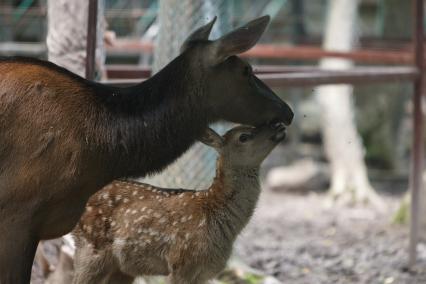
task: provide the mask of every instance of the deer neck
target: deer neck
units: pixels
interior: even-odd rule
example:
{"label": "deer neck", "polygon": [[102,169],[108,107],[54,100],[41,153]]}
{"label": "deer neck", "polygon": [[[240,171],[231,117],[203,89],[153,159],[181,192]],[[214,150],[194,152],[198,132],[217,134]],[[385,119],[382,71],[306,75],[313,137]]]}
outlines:
{"label": "deer neck", "polygon": [[218,212],[217,217],[222,219],[215,224],[220,224],[222,227],[220,231],[224,232],[226,238],[230,239],[235,237],[244,227],[248,222],[254,211],[260,192],[260,187],[258,175],[259,173],[259,167],[233,167],[223,159],[219,158],[217,164],[217,170],[215,179],[211,187],[213,194],[213,199],[216,199],[221,206],[217,209]]}
{"label": "deer neck", "polygon": [[101,144],[101,149],[105,149],[106,161],[100,163],[108,163],[114,177],[126,177],[143,176],[147,174],[160,171],[186,151],[203,132],[208,123],[216,119],[207,116],[203,93],[202,74],[196,74],[188,72],[188,67],[184,65],[183,58],[179,57],[150,79],[133,87],[122,89],[109,89],[106,94],[99,95],[104,110],[97,124],[93,126],[93,136],[97,145]]}

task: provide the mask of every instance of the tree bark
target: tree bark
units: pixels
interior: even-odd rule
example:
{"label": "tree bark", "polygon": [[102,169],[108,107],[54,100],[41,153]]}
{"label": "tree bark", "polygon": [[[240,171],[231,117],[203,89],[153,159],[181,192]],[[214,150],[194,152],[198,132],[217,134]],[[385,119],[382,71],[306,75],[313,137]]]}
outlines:
{"label": "tree bark", "polygon": [[211,33],[211,38],[217,38],[221,32],[230,28],[229,1],[223,0],[207,0],[203,1],[197,0],[160,0],[158,17],[159,21],[159,30],[155,45],[153,67],[153,71],[157,72],[179,54],[181,44],[192,31],[211,20],[214,16],[218,17]]}
{"label": "tree bark", "polygon": [[[85,76],[86,48],[87,29],[88,17],[88,0],[75,0],[71,1],[65,0],[48,0],[48,33],[47,37],[48,59],[53,62],[81,76]],[[96,63],[96,67],[98,74],[102,74],[105,57],[105,53],[103,47],[103,36],[105,27],[105,23],[103,19],[103,1],[99,0],[98,15],[97,40]]]}
{"label": "tree bark", "polygon": [[[323,134],[325,151],[331,165],[331,184],[330,193],[335,198],[346,203],[370,202],[381,207],[381,203],[370,184],[367,174],[367,169],[364,160],[364,148],[360,137],[357,132],[354,117],[352,87],[348,85],[330,85],[317,88],[316,96],[323,116]],[[356,25],[358,0],[330,0],[328,18],[323,45],[324,49],[344,52],[351,50],[356,37]],[[352,62],[342,59],[325,58],[320,63],[320,67],[324,69],[344,70],[352,67]]]}

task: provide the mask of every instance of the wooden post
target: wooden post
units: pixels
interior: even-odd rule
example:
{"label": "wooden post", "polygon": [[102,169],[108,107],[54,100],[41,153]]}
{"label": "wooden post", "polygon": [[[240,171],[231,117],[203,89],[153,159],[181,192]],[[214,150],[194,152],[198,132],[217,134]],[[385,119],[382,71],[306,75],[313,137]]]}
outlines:
{"label": "wooden post", "polygon": [[417,254],[417,247],[419,231],[419,212],[420,196],[423,185],[422,179],[424,147],[423,146],[423,128],[424,128],[422,104],[422,97],[424,90],[425,81],[424,76],[425,67],[424,60],[424,44],[423,46],[424,30],[423,22],[424,14],[424,5],[423,0],[413,0],[413,14],[415,19],[414,30],[415,62],[418,72],[418,77],[414,84],[413,106],[414,110],[413,118],[414,134],[412,143],[412,164],[410,180],[411,198],[410,238],[409,249],[409,258],[408,265],[410,269],[415,265]]}
{"label": "wooden post", "polygon": [[98,7],[98,0],[89,0],[88,11],[88,27],[87,34],[86,57],[86,70],[85,75],[87,80],[94,80],[95,76],[95,66],[96,44],[97,21]]}

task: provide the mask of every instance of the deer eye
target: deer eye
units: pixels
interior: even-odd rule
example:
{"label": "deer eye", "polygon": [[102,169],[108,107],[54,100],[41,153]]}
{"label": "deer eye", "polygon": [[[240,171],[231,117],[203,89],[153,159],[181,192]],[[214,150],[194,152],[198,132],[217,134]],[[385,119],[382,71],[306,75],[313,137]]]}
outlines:
{"label": "deer eye", "polygon": [[241,134],[239,137],[239,141],[242,143],[244,143],[251,139],[252,137],[252,135],[250,134]]}

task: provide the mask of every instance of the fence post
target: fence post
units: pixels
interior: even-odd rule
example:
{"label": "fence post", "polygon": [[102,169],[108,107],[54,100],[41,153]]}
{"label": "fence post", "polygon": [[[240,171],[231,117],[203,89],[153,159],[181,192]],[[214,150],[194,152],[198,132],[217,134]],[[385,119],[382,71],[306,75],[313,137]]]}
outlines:
{"label": "fence post", "polygon": [[415,64],[418,70],[418,76],[414,84],[413,109],[414,109],[413,120],[414,132],[412,144],[412,164],[410,180],[411,198],[410,234],[409,257],[408,265],[410,269],[415,265],[417,253],[416,251],[417,247],[419,231],[419,213],[420,195],[422,190],[423,184],[422,178],[424,146],[423,145],[423,130],[424,124],[423,120],[422,97],[424,90],[424,73],[425,69],[424,58],[424,46],[423,42],[424,36],[424,28],[423,24],[424,12],[424,5],[423,0],[413,0],[413,13],[415,20],[414,28]]}

